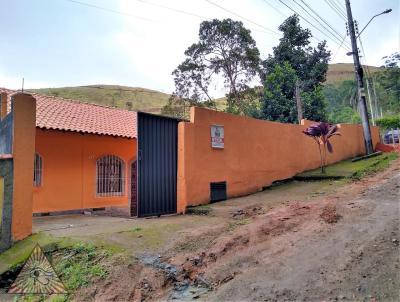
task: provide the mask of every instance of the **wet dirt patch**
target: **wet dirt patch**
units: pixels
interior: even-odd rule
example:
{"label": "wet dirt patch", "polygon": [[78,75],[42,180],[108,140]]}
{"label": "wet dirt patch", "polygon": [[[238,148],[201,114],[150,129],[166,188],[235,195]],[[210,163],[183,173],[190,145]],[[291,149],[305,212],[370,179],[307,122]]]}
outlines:
{"label": "wet dirt patch", "polygon": [[154,300],[163,296],[173,300],[192,300],[198,298],[211,290],[210,285],[201,276],[201,274],[194,271],[192,267],[198,267],[202,265],[202,259],[186,259],[190,265],[177,266],[168,262],[168,260],[164,260],[161,256],[151,255],[142,255],[138,257],[139,262],[144,266],[141,275],[144,276],[137,284],[132,297],[134,301],[139,301]]}
{"label": "wet dirt patch", "polygon": [[323,209],[321,214],[320,215],[320,216],[325,222],[330,224],[338,222],[342,216],[337,213],[336,205],[332,204],[327,204]]}
{"label": "wet dirt patch", "polygon": [[262,207],[258,206],[250,206],[244,208],[238,209],[232,212],[231,217],[234,219],[238,220],[242,219],[249,218],[256,216],[265,214],[265,210]]}

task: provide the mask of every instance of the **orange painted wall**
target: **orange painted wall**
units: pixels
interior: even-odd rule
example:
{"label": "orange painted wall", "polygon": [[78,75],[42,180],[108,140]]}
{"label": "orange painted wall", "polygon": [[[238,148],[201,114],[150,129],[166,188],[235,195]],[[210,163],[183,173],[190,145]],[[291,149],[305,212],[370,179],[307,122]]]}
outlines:
{"label": "orange painted wall", "polygon": [[[178,212],[183,212],[186,206],[208,203],[210,194],[209,182],[227,181],[228,196],[233,197],[247,194],[261,190],[265,186],[270,185],[273,181],[289,178],[303,171],[319,167],[320,163],[318,149],[314,141],[300,132],[307,126],[265,121],[218,112],[202,108],[191,108],[191,122],[180,122],[178,130],[179,137],[178,144]],[[342,136],[337,136],[332,138],[334,153],[328,155],[328,162],[331,163],[365,153],[361,125],[341,125]],[[223,125],[225,133],[225,149],[211,149],[210,125]],[[379,129],[376,127],[372,128],[374,145],[379,141]]]}
{"label": "orange painted wall", "polygon": [[33,184],[33,167],[35,143],[35,137],[36,101],[31,95],[19,93],[14,96],[13,105],[13,159],[13,196],[12,219],[12,241],[21,240],[31,234],[32,228],[32,200],[33,196],[32,192]]}
{"label": "orange painted wall", "polygon": [[[130,162],[136,158],[136,139],[131,139],[78,133],[36,129],[36,150],[42,157],[43,163],[42,186],[34,188],[33,205],[33,213],[71,210],[87,208],[95,208],[113,206],[129,206]],[[117,156],[124,160],[125,166],[125,192],[124,196],[112,197],[96,197],[96,160],[102,156],[108,154]]]}

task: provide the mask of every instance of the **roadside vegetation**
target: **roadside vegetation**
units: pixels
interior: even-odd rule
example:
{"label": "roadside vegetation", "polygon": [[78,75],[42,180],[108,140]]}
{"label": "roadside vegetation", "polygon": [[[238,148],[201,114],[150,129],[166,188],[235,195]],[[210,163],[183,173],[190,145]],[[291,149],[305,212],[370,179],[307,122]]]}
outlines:
{"label": "roadside vegetation", "polygon": [[350,159],[326,166],[325,173],[321,173],[321,170],[319,169],[308,171],[296,175],[295,179],[302,180],[334,179],[346,178],[350,180],[358,180],[368,175],[374,174],[387,168],[393,160],[397,159],[399,155],[396,153],[385,153],[378,156],[354,162]]}
{"label": "roadside vegetation", "polygon": [[[0,275],[1,293],[5,293],[8,289],[21,270],[27,259],[30,255],[32,248],[27,248],[30,242],[37,240],[42,243],[42,248],[48,260],[56,266],[53,267],[69,294],[49,295],[17,295],[15,301],[50,301],[54,302],[69,301],[74,292],[107,277],[113,251],[82,242],[73,243],[69,240],[59,240],[54,238],[43,236],[34,235],[23,241],[19,242],[18,248],[15,246],[10,249],[15,250],[23,250],[23,256],[13,259],[14,263],[10,269]],[[25,243],[25,247],[21,247],[21,243]],[[4,253],[0,256],[3,258]],[[13,252],[9,250],[7,252]]]}

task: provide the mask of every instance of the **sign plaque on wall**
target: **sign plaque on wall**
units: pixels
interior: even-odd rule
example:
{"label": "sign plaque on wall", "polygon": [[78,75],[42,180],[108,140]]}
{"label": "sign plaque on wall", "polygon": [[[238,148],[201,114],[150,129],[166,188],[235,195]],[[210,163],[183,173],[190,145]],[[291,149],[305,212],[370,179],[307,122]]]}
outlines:
{"label": "sign plaque on wall", "polygon": [[212,148],[223,149],[224,147],[224,127],[219,125],[212,125],[211,128],[211,144]]}

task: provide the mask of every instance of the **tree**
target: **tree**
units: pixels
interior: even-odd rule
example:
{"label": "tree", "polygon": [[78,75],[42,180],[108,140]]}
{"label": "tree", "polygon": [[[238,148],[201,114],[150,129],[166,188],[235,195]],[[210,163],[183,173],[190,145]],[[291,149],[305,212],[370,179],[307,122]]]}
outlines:
{"label": "tree", "polygon": [[243,93],[249,88],[248,84],[258,75],[260,59],[255,40],[251,36],[250,31],[243,26],[242,22],[227,19],[221,20],[215,19],[211,21],[205,21],[201,23],[199,33],[199,41],[190,46],[185,52],[186,59],[173,71],[175,86],[174,96],[187,99],[197,103],[207,101],[211,102],[212,98],[209,93],[209,87],[213,79],[219,76],[224,79],[224,85],[227,90],[227,110],[235,113],[244,114],[248,106],[243,103],[249,100],[249,94]]}
{"label": "tree", "polygon": [[321,85],[316,85],[312,91],[306,92],[301,93],[301,98],[303,103],[304,113],[304,118],[309,120],[318,121],[322,121],[327,120],[327,116],[326,111],[327,103]]}
{"label": "tree", "polygon": [[[296,110],[296,103],[292,100],[295,92],[288,89],[280,89],[283,87],[291,87],[293,79],[291,70],[294,70],[296,79],[302,91],[301,96],[306,100],[304,104],[304,116],[309,119],[320,121],[326,119],[326,104],[324,95],[321,89],[321,84],[326,80],[326,76],[330,54],[326,47],[326,41],[319,43],[316,48],[310,46],[311,33],[309,29],[303,29],[300,25],[299,18],[296,14],[286,19],[278,28],[283,34],[279,44],[273,48],[273,54],[269,56],[266,60],[262,62],[261,77],[266,79],[269,74],[276,72],[276,66],[281,66],[287,63],[291,68],[284,67],[284,72],[290,72],[290,76],[284,77],[291,83],[279,83],[275,81],[275,86],[271,87],[271,82],[266,81],[264,84],[263,113],[263,118],[271,120],[271,116],[280,116],[279,120],[286,120],[293,123],[298,119],[290,115]],[[281,101],[286,100],[287,104],[280,107],[283,111],[277,113],[275,108],[267,102],[272,102],[268,92],[269,88],[273,90],[275,94],[280,93]],[[272,110],[275,112],[268,112]]]}
{"label": "tree", "polygon": [[385,61],[382,71],[378,73],[377,77],[378,87],[381,102],[384,109],[388,114],[393,114],[400,113],[400,52],[396,52],[389,56],[384,57]]}
{"label": "tree", "polygon": [[190,117],[190,107],[195,106],[199,107],[216,108],[216,104],[213,100],[209,101],[200,102],[189,98],[180,98],[173,93],[168,100],[168,103],[162,107],[161,112],[164,115],[178,118],[187,119]]}
{"label": "tree", "polygon": [[297,79],[296,72],[287,61],[282,65],[276,65],[272,71],[267,75],[264,87],[265,91],[264,92],[263,100],[262,117],[265,119],[282,122],[290,123],[294,123],[297,118],[296,103],[294,99],[294,90]]}

